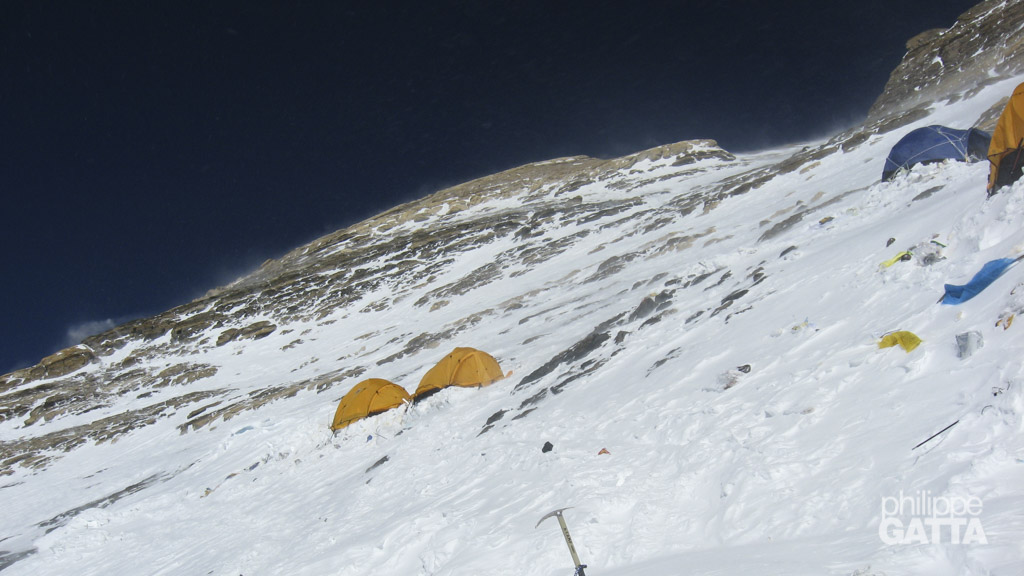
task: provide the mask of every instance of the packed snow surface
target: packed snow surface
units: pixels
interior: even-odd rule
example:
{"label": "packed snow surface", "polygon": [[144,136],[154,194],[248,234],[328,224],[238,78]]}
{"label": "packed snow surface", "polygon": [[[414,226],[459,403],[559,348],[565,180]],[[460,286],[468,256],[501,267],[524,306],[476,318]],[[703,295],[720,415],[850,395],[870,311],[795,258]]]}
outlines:
{"label": "packed snow surface", "polygon": [[[736,161],[704,160],[677,179],[670,160],[634,166],[622,179],[641,173],[648,183],[631,191],[638,203],[604,219],[541,230],[550,243],[586,229],[587,237],[543,262],[513,270],[438,307],[415,305],[418,295],[459,279],[517,246],[511,234],[457,255],[443,274],[422,287],[381,286],[360,305],[337,311],[329,320],[288,327],[303,339],[280,335],[203,350],[200,361],[220,367],[217,375],[187,386],[255,390],[306,378],[353,361],[373,367],[364,377],[387,378],[413,392],[421,375],[455,346],[473,346],[491,353],[512,375],[483,389],[449,388],[421,402],[359,422],[333,435],[328,428],[339,399],[356,380],[319,395],[312,390],[183,434],[184,414],[163,419],[109,443],[82,445],[40,470],[21,469],[0,479],[0,562],[4,575],[174,574],[255,575],[572,575],[573,562],[554,518],[535,526],[543,515],[560,507],[589,575],[714,574],[803,575],[1024,574],[1024,320],[1008,321],[1024,310],[1024,265],[1013,266],[976,298],[956,306],[938,304],[945,283],[965,284],[987,261],[1024,254],[1024,182],[986,198],[987,163],[944,163],[918,167],[888,183],[878,182],[887,151],[905,132],[931,123],[965,129],[1017,81],[990,86],[969,100],[935,106],[929,117],[776,177],[743,194],[650,228],[645,216],[695,188],[787,158],[801,147],[742,155]],[[903,497],[929,503],[974,503],[938,533],[911,529],[923,514],[884,509]],[[477,315],[455,338],[385,363],[408,339]],[[588,203],[621,198],[621,188],[599,180],[572,192]],[[912,351],[877,346],[884,334],[909,330],[923,341]],[[456,216],[465,218],[523,208],[515,199],[486,202]],[[37,425],[62,428],[97,418],[86,413]],[[19,421],[0,422],[0,439],[28,434]],[[959,353],[956,335],[971,333],[980,346]],[[636,315],[646,297],[659,301],[655,311]],[[881,265],[911,246],[914,259]],[[673,249],[659,249],[669,238],[689,238]],[[125,397],[120,408],[151,401]],[[774,235],[765,232],[802,211]],[[364,308],[387,298],[384,309]]]}

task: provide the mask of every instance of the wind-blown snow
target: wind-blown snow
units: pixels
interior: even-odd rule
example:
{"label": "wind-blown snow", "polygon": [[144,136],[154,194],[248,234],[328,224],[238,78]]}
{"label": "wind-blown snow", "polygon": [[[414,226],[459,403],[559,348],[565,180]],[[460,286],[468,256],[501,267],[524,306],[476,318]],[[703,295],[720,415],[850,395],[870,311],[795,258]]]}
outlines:
{"label": "wind-blown snow", "polygon": [[[709,161],[704,171],[658,182],[656,177],[681,171],[666,161],[635,166],[653,182],[633,193],[642,203],[605,219],[544,231],[552,241],[586,229],[590,236],[533,268],[517,268],[435,310],[415,304],[419,294],[459,279],[517,245],[510,236],[458,255],[444,273],[422,288],[384,286],[324,322],[288,326],[293,333],[203,351],[200,361],[220,367],[216,376],[189,385],[195,390],[228,386],[244,392],[315,376],[357,357],[374,368],[362,377],[387,378],[413,391],[423,373],[455,346],[473,346],[491,352],[513,376],[483,389],[447,389],[418,404],[360,422],[332,437],[328,425],[347,384],[320,395],[310,391],[181,435],[183,416],[163,419],[111,443],[81,446],[39,471],[21,470],[0,480],[0,546],[4,576],[85,574],[569,575],[574,568],[554,519],[534,527],[543,514],[561,507],[588,575],[715,574],[799,575],[1024,574],[1024,320],[1005,329],[996,320],[1024,310],[1024,267],[1013,267],[979,296],[959,306],[939,305],[944,283],[965,283],[986,261],[1024,254],[1024,182],[986,199],[987,163],[920,166],[890,183],[877,183],[889,147],[913,128],[937,123],[964,129],[1020,80],[991,85],[973,98],[936,108],[929,117],[798,170],[647,233],[639,214],[734,173],[786,159],[796,147],[743,156],[736,163]],[[948,533],[927,543],[886,544],[879,535],[882,502],[901,493],[980,499],[986,543],[957,544]],[[480,318],[452,340],[384,364],[407,340],[477,314]],[[587,355],[531,380],[526,376],[605,326],[609,337]],[[918,261],[879,265],[904,249],[936,240],[943,259],[926,266]],[[908,329],[924,341],[914,352],[877,348],[882,335]],[[956,334],[979,331],[985,344],[968,358],[957,358]],[[621,197],[606,181],[573,191],[587,202]],[[669,304],[656,314],[629,319],[645,297],[666,292]],[[479,205],[458,217],[522,208],[513,198]],[[790,228],[759,242],[766,230],[795,213],[817,206]],[[656,250],[670,234],[698,236],[687,249]],[[0,422],[0,439],[24,435],[19,422]],[[44,424],[65,428],[97,418],[91,413]],[[602,276],[600,265],[619,255],[622,270]],[[385,310],[358,311],[385,298],[395,298]],[[954,422],[958,424],[918,448],[913,447]],[[144,401],[125,397],[119,411]],[[285,349],[300,333],[303,344]]]}

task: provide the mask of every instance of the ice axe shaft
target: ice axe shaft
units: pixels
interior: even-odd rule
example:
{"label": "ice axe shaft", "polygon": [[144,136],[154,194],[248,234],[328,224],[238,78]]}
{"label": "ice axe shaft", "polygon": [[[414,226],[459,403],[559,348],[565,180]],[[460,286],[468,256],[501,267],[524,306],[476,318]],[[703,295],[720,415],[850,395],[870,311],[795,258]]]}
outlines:
{"label": "ice axe shaft", "polygon": [[581,564],[574,546],[564,518],[562,514],[557,514],[556,516],[564,536],[575,566],[580,566]]}
{"label": "ice axe shaft", "polygon": [[551,512],[542,517],[538,522],[535,528],[546,519],[553,516],[557,518],[576,569],[576,575],[581,576],[586,576],[583,569],[587,566],[581,564],[565,521],[562,512],[568,508],[563,508]]}

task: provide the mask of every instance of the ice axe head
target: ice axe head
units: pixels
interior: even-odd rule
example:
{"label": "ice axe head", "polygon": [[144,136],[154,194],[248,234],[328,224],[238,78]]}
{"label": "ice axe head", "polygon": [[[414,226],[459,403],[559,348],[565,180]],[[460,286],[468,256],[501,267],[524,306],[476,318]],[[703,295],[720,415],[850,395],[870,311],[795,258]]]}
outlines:
{"label": "ice axe head", "polygon": [[535,529],[546,519],[553,516],[557,518],[562,532],[576,568],[576,576],[585,576],[583,569],[586,566],[581,564],[563,516],[562,512],[571,507],[567,507],[555,510],[543,516],[538,522]]}
{"label": "ice axe head", "polygon": [[548,513],[541,518],[535,526],[535,530],[545,519],[552,517],[561,517],[564,510],[570,509],[573,507],[567,507],[558,509]]}

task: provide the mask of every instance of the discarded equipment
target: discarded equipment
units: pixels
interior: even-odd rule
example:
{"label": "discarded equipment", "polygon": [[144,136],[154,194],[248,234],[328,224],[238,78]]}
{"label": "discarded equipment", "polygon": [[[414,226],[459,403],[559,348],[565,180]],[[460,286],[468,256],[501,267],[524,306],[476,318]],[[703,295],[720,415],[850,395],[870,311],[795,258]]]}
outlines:
{"label": "discarded equipment", "polygon": [[910,353],[919,346],[922,341],[918,336],[908,331],[896,331],[885,335],[878,344],[878,348],[886,348],[893,347],[898,345],[908,353]]}
{"label": "discarded equipment", "polygon": [[986,288],[997,279],[1011,266],[1023,258],[1024,256],[1016,258],[1003,258],[987,262],[977,274],[966,285],[958,285],[944,284],[945,293],[940,301],[943,304],[958,304],[968,301]]}
{"label": "discarded equipment", "polygon": [[932,435],[912,448],[912,450],[915,450],[936,437],[950,429],[954,426],[960,422],[958,420],[947,426],[938,432]]}
{"label": "discarded equipment", "polygon": [[971,356],[985,344],[981,333],[977,331],[970,331],[955,335],[957,350],[957,357],[961,359],[965,359]]}

